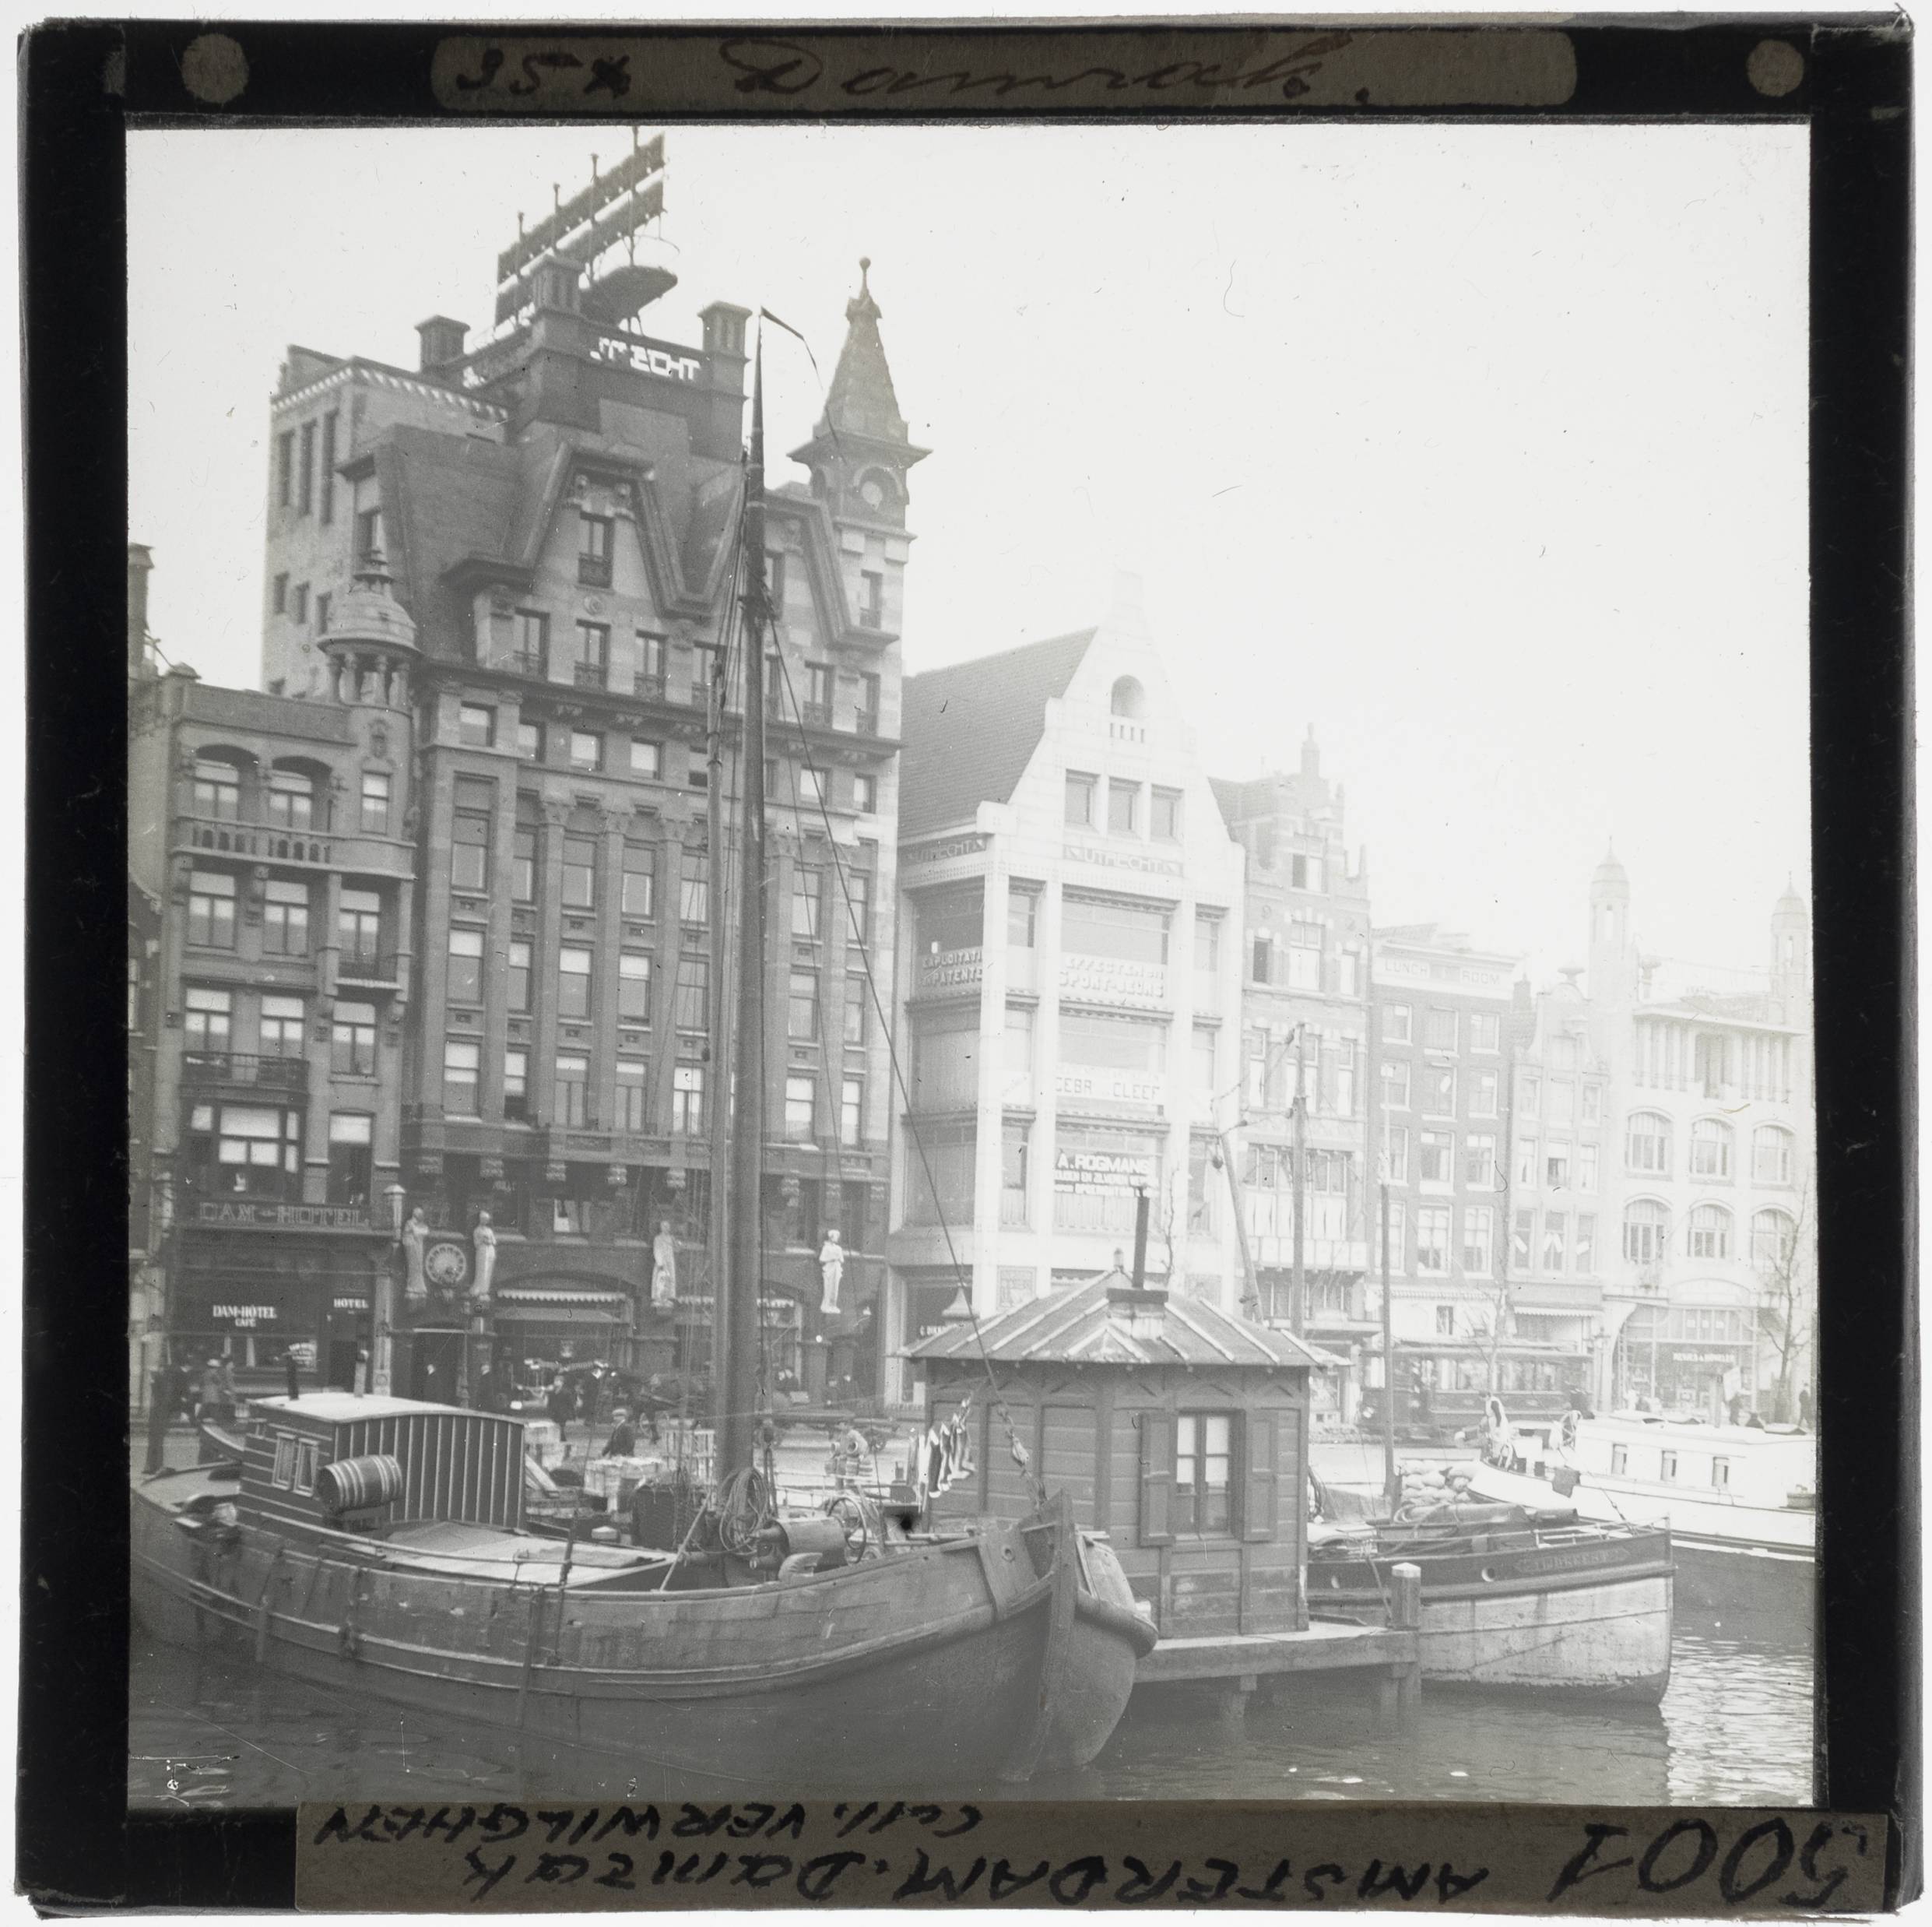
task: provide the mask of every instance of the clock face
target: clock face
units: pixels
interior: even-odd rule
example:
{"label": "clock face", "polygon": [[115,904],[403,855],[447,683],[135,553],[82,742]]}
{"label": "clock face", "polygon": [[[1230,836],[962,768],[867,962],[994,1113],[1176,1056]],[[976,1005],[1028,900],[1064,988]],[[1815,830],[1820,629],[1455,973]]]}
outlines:
{"label": "clock face", "polygon": [[453,1240],[444,1240],[432,1245],[425,1254],[424,1270],[429,1278],[439,1286],[451,1287],[464,1282],[469,1268],[469,1257],[461,1244]]}
{"label": "clock face", "polygon": [[859,492],[863,500],[869,505],[876,508],[882,506],[885,499],[885,491],[876,477],[869,477],[862,484]]}

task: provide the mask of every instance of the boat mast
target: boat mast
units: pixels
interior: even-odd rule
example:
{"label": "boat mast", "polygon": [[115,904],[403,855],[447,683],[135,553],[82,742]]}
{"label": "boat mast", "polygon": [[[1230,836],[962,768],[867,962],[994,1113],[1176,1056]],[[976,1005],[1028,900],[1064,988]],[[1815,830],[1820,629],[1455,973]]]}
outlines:
{"label": "boat mast", "polygon": [[757,1320],[762,1282],[762,1190],[767,904],[764,694],[764,658],[768,612],[766,576],[761,339],[755,350],[750,446],[743,520],[746,561],[743,597],[744,705],[741,758],[740,898],[743,909],[737,979],[737,1018],[732,1044],[730,1260],[715,1294],[715,1369],[718,1394],[718,1471],[721,1477],[752,1465],[757,1386]]}
{"label": "boat mast", "polygon": [[[725,860],[724,737],[726,724],[731,611],[728,610],[711,656],[707,709],[707,895],[709,963],[706,1018],[708,1031],[704,1117],[708,1138],[708,1192],[706,1236],[712,1306],[711,1370],[714,1425],[724,1407],[717,1320],[726,1294],[729,1216],[729,1127],[730,990],[726,923],[729,905]],[[690,1327],[694,1340],[699,1327],[694,1320]]]}

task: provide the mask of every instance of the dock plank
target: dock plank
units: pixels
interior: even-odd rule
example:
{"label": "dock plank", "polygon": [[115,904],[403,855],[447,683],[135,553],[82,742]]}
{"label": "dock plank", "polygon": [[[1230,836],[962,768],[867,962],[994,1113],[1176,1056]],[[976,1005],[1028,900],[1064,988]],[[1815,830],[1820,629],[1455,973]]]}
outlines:
{"label": "dock plank", "polygon": [[1303,1632],[1166,1637],[1137,1664],[1136,1683],[1161,1683],[1308,1672],[1377,1669],[1414,1665],[1419,1659],[1419,1636],[1415,1631],[1316,1621]]}

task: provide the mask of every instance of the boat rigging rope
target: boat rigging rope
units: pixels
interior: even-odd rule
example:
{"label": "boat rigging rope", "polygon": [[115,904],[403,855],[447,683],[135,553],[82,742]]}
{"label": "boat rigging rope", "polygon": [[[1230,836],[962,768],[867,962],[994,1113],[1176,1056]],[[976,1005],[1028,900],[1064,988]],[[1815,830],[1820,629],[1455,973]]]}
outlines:
{"label": "boat rigging rope", "polygon": [[[1008,1439],[1010,1455],[1042,1507],[1046,1503],[1044,1481],[1033,1469],[1031,1454],[1021,1440],[1000,1390],[983,1337],[978,1314],[972,1305],[970,1279],[959,1257],[926,1148],[921,1137],[890,1019],[872,967],[868,933],[860,927],[845,867],[828,812],[825,768],[816,761],[804,732],[801,710],[782,646],[774,649],[784,694],[791,711],[789,727],[796,738],[799,760],[816,779],[817,808],[846,915],[848,950],[856,951],[886,1045],[893,1081],[902,1102],[909,1138],[919,1160],[957,1284],[965,1298],[971,1331],[985,1375],[992,1408],[999,1412]],[[803,823],[796,797],[792,804],[795,823],[803,839]],[[778,642],[776,622],[768,614],[775,646]],[[829,1094],[830,1066],[825,1071]]]}

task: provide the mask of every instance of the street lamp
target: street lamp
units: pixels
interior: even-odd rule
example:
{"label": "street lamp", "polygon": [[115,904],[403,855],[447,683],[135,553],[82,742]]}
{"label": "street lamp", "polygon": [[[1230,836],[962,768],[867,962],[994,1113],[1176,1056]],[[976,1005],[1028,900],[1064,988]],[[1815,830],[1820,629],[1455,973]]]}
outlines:
{"label": "street lamp", "polygon": [[376,1284],[370,1390],[387,1396],[392,1391],[395,1271],[396,1254],[400,1247],[406,1192],[400,1182],[392,1182],[382,1194],[388,1208],[392,1244],[379,1268]]}

